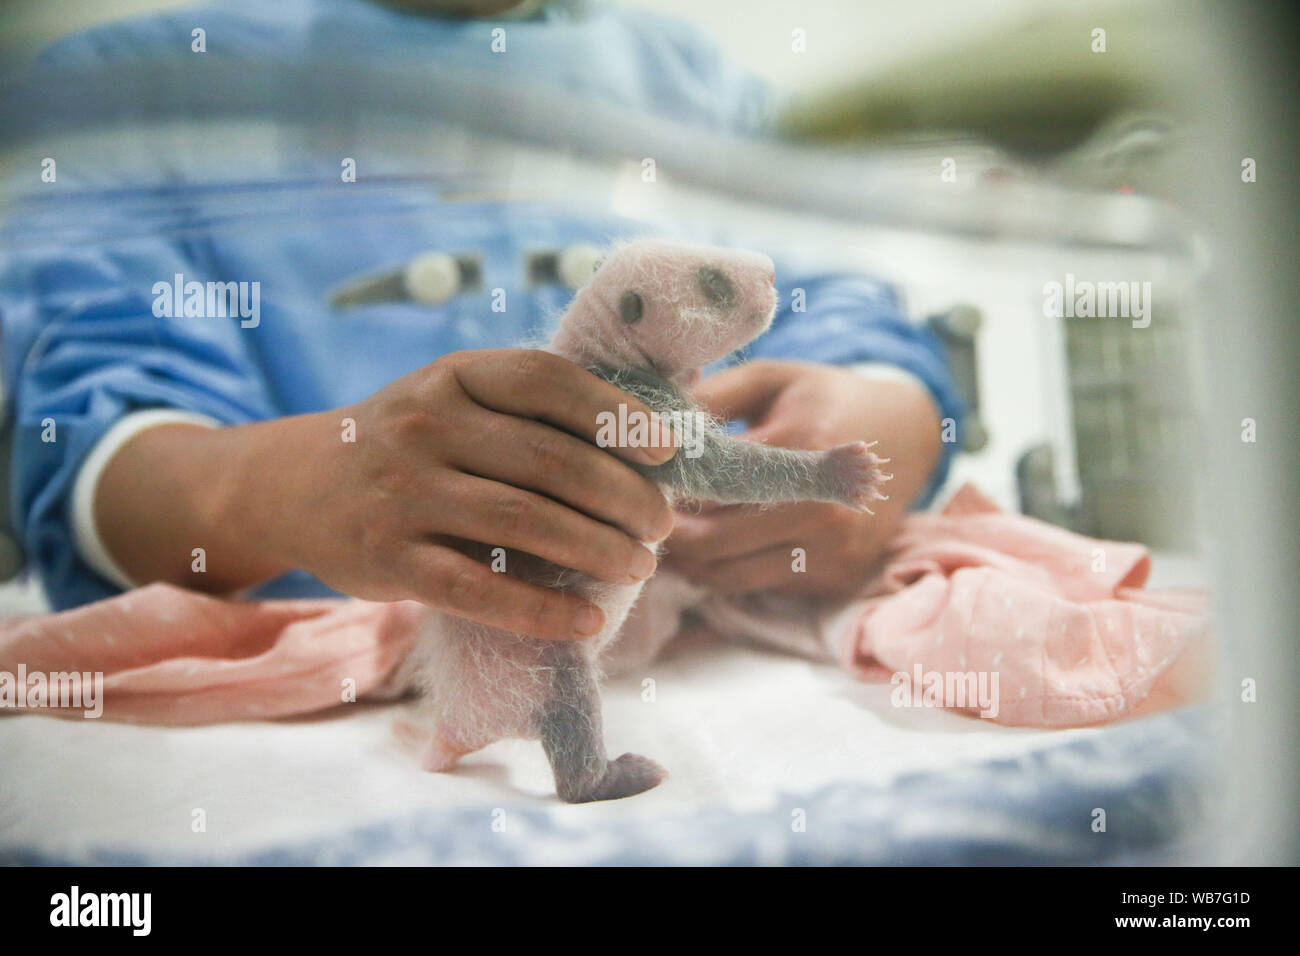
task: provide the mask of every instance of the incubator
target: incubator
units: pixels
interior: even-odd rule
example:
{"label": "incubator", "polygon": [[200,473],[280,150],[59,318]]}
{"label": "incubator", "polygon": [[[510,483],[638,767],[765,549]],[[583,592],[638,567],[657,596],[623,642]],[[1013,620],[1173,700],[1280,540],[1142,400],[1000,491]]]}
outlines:
{"label": "incubator", "polygon": [[[213,801],[240,824],[226,838],[212,835],[201,857],[206,861],[425,862],[420,847],[437,847],[438,862],[1177,862],[1229,860],[1263,834],[1237,837],[1232,820],[1276,820],[1288,781],[1271,777],[1270,797],[1233,791],[1252,776],[1268,747],[1232,747],[1242,727],[1241,681],[1269,677],[1286,594],[1270,573],[1223,569],[1252,552],[1251,529],[1295,524],[1281,490],[1295,485],[1241,430],[1256,418],[1277,442],[1284,402],[1274,381],[1251,381],[1255,361],[1273,348],[1255,325],[1224,335],[1224,298],[1259,308],[1267,331],[1272,278],[1232,246],[1245,217],[1191,202],[1078,182],[1021,155],[970,141],[850,147],[758,136],[630,109],[616,97],[581,100],[459,62],[428,62],[401,53],[378,63],[351,54],[342,34],[318,36],[322,48],[342,51],[326,75],[295,62],[122,62],[107,83],[95,70],[48,66],[38,96],[9,96],[0,191],[0,307],[13,316],[41,298],[49,307],[39,326],[4,342],[4,453],[39,445],[42,422],[25,420],[14,389],[53,348],[80,360],[66,335],[85,298],[105,294],[122,265],[150,259],[203,267],[167,269],[114,305],[115,333],[144,348],[132,315],[188,317],[280,339],[279,394],[234,396],[221,401],[288,415],[361,399],[397,360],[413,370],[446,352],[538,340],[591,271],[601,246],[613,238],[653,235],[763,250],[777,262],[776,287],[786,303],[805,290],[785,278],[853,274],[897,297],[901,311],[940,343],[963,409],[946,438],[943,485],[926,490],[932,507],[974,484],[1004,511],[1023,513],[1088,537],[1138,542],[1153,552],[1153,586],[1212,588],[1221,640],[1213,693],[1166,713],[1068,731],[993,726],[986,720],[890,705],[888,684],[861,684],[832,668],[732,647],[670,657],[654,676],[676,688],[648,727],[637,716],[644,688],[636,682],[611,685],[607,722],[630,737],[679,740],[683,783],[601,811],[607,824],[601,841],[572,841],[573,809],[544,803],[545,767],[516,742],[494,745],[493,758],[511,772],[480,771],[435,793],[384,758],[373,711],[326,722],[224,725],[191,730],[96,725],[93,743],[76,721],[0,720],[1,803],[24,808],[15,827],[0,821],[0,859],[190,862],[186,838],[154,825],[178,798],[157,789],[143,796],[132,787],[143,775],[201,775]],[[68,556],[25,553],[34,540],[13,508],[32,508],[43,490],[4,487],[0,614],[20,615],[48,608],[26,565],[65,567]],[[249,805],[236,780],[207,775],[191,759],[289,781]],[[480,823],[488,809],[508,800],[534,840],[504,842]],[[295,356],[330,351],[339,379],[325,384],[295,371]],[[1200,166],[1170,188],[1231,203]],[[163,372],[217,392],[228,369],[168,367]],[[298,576],[262,597],[327,593]],[[1100,836],[1088,823],[1096,806],[1123,824]],[[311,335],[283,332],[282,315],[311,316]],[[787,823],[793,807],[820,822],[797,835]],[[822,740],[825,726],[842,727],[843,747]],[[181,751],[168,736],[184,732],[200,745]],[[1269,713],[1271,733],[1282,733],[1286,708]],[[340,772],[338,754],[356,755],[356,772]]]}

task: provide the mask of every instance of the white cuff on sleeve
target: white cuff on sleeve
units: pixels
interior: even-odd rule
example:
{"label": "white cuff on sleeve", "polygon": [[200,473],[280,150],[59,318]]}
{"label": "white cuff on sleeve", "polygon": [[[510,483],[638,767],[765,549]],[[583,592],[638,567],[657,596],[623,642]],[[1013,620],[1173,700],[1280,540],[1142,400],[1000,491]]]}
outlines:
{"label": "white cuff on sleeve", "polygon": [[141,432],[156,426],[170,424],[192,424],[218,428],[221,423],[209,416],[173,409],[139,410],[124,416],[109,428],[86,457],[79,470],[73,488],[71,507],[72,532],[76,548],[83,560],[102,576],[127,590],[138,586],[112,558],[99,535],[94,508],[97,489],[102,474],[111,459],[125,443]]}

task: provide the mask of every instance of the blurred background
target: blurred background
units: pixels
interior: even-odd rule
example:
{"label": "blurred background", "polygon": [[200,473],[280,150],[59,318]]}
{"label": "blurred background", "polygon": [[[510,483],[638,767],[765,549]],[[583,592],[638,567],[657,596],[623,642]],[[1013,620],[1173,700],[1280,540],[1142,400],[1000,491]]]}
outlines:
{"label": "blurred background", "polygon": [[[547,90],[476,91],[426,103],[438,121],[412,124],[412,106],[339,60],[332,87],[369,106],[350,118],[349,136],[388,145],[387,189],[335,202],[329,215],[404,216],[403,191],[436,182],[443,194],[568,198],[678,230],[744,236],[746,245],[795,247],[809,258],[869,271],[900,286],[912,318],[939,332],[971,411],[948,487],[972,480],[1001,504],[1092,536],[1141,541],[1157,551],[1154,584],[1209,586],[1215,598],[1218,735],[1208,740],[1228,785],[1198,861],[1297,863],[1297,663],[1296,394],[1295,21],[1284,4],[1119,3],[1013,0],[922,3],[622,0],[692,22],[709,33],[727,56],[777,88],[775,137],[758,141],[554,99]],[[166,93],[143,84],[136,127],[95,122],[93,101],[69,107],[38,142],[10,124],[0,159],[0,245],[95,240],[95,212],[45,216],[35,170],[57,134],[62,165],[74,169],[78,153],[129,170],[132,155],[171,149],[190,178],[215,183],[274,179],[275,139],[320,117],[312,99],[284,115],[238,116],[238,104],[225,104],[204,122],[240,125],[237,157],[193,136],[194,112],[166,115]],[[96,2],[10,0],[0,34],[1,79],[11,85],[47,43],[97,23],[178,6],[156,0]],[[1151,325],[1044,315],[1045,284],[1079,280],[1151,283]],[[295,196],[233,191],[218,200],[224,217],[294,215]],[[11,540],[3,557],[12,576],[23,558]],[[1240,702],[1247,678],[1259,685],[1258,703]],[[646,156],[657,162],[655,189],[641,175]]]}

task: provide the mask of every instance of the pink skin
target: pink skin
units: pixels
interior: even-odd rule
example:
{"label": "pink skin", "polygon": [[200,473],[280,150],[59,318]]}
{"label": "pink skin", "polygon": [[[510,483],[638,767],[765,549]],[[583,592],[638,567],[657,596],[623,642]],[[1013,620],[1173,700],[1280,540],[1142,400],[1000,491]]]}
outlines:
{"label": "pink skin", "polygon": [[452,769],[466,752],[458,750],[447,744],[436,730],[431,732],[409,721],[399,720],[393,724],[394,735],[399,742],[415,750],[421,769],[430,772],[442,772]]}
{"label": "pink skin", "polygon": [[[569,306],[549,349],[575,362],[610,367],[653,367],[661,376],[685,387],[698,380],[700,367],[728,355],[767,330],[775,311],[774,265],[768,256],[753,252],[642,239],[614,248]],[[467,662],[453,653],[441,656],[435,669],[410,662],[427,690],[433,690],[430,682],[439,684],[438,720],[400,721],[393,728],[398,741],[415,751],[424,770],[447,771],[463,756],[503,736],[536,737],[535,729],[520,723],[519,714],[480,693],[486,685],[516,702],[533,696],[538,641],[498,643],[502,654],[517,658],[488,684],[476,680],[440,682],[436,674],[449,677],[465,668]],[[606,627],[590,643],[603,646],[615,637],[623,618],[639,590],[639,585],[601,600],[607,615]],[[713,269],[728,276],[722,302],[711,302],[701,293],[700,270]],[[637,322],[627,323],[620,315],[619,298],[630,289],[639,292],[642,310]],[[456,620],[443,625],[448,635],[472,627]],[[478,716],[474,725],[456,718],[468,712]],[[520,680],[507,679],[505,673],[529,676]]]}
{"label": "pink skin", "polygon": [[[777,303],[772,260],[762,253],[644,240],[620,248],[598,269],[598,279],[579,290],[550,349],[580,364],[598,364],[610,367],[652,366],[662,377],[686,387],[697,381],[701,367],[726,356],[750,342],[769,327]],[[735,302],[725,309],[702,309],[696,276],[700,269],[719,269],[731,276]],[[628,289],[642,294],[643,315],[631,325],[620,319],[619,298]]]}
{"label": "pink skin", "polygon": [[[570,305],[549,350],[579,364],[612,369],[649,367],[663,378],[686,388],[696,380],[700,367],[731,354],[767,330],[775,310],[774,265],[760,253],[641,240],[615,248]],[[403,722],[395,728],[400,739],[416,748],[425,770],[449,770],[460,757],[503,737],[567,741],[567,731],[545,738],[541,704],[555,697],[551,673],[573,673],[549,666],[545,642],[519,638],[464,620],[437,615],[430,619],[430,631],[407,663],[426,698],[418,723]],[[818,453],[827,465],[833,499],[858,510],[883,497],[878,490],[881,462],[866,443],[856,442]],[[597,655],[616,636],[642,585],[612,586],[570,572],[567,586],[603,607],[607,626],[583,644],[581,669],[594,687]],[[605,799],[639,792],[661,781],[665,771],[646,758],[631,753],[609,763],[613,787],[594,796],[582,793],[564,799]],[[555,580],[556,569],[526,555],[512,555],[512,573],[541,583]],[[561,726],[583,727],[594,716],[599,734],[599,698]],[[587,765],[584,744],[579,750],[579,774]],[[626,307],[629,294],[635,299],[635,309]]]}
{"label": "pink skin", "polygon": [[840,483],[845,490],[844,503],[858,511],[873,514],[869,505],[874,501],[883,501],[889,498],[878,489],[893,476],[880,470],[879,465],[887,463],[892,459],[880,459],[871,449],[877,442],[856,441],[831,448],[825,454],[842,476]]}

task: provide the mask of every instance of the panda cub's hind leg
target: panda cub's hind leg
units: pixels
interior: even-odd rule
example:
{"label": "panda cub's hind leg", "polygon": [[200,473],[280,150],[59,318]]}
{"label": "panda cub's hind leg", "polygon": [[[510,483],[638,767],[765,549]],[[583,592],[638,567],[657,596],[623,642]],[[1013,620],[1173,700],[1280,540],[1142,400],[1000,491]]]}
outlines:
{"label": "panda cub's hind leg", "polygon": [[406,746],[414,750],[421,767],[428,772],[443,772],[452,769],[464,755],[473,751],[460,749],[450,744],[435,730],[431,731],[414,723],[407,721],[397,721],[394,726],[395,737]]}

